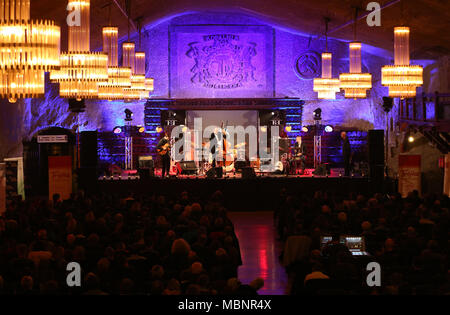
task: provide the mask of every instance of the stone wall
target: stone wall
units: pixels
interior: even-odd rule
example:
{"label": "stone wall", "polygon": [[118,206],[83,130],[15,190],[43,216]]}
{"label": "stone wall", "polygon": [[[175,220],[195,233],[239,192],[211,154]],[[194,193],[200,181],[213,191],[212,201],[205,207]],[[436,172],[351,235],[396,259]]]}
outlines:
{"label": "stone wall", "polygon": [[[322,108],[324,121],[335,126],[349,127],[360,130],[383,128],[385,124],[383,112],[381,108],[382,96],[387,95],[387,89],[380,85],[381,66],[390,63],[388,52],[383,58],[377,49],[363,45],[363,69],[373,74],[373,88],[366,100],[346,100],[340,92],[335,101],[318,101],[313,89],[313,77],[304,72],[300,73],[299,68],[306,70],[301,58],[318,56],[325,48],[324,38],[318,39],[316,35],[301,34],[290,30],[273,27],[260,19],[237,13],[217,13],[205,12],[179,16],[154,25],[145,25],[143,34],[142,45],[147,54],[147,75],[155,78],[155,89],[152,98],[170,98],[170,27],[182,25],[202,25],[205,29],[209,25],[249,25],[266,26],[272,30],[273,42],[273,97],[298,97],[306,101],[303,116],[306,124],[311,118],[313,110],[318,107]],[[10,104],[5,101],[1,101],[2,111],[0,130],[0,158],[21,155],[21,140],[31,138],[39,129],[48,126],[58,126],[70,129],[76,128],[76,117],[68,111],[67,101],[58,97],[57,85],[51,84],[48,89],[44,99],[18,101],[16,104]],[[123,125],[124,109],[129,107],[134,113],[134,123],[143,126],[144,114],[144,104],[140,102],[132,103],[97,101],[86,101],[86,113],[79,114],[81,130],[111,131],[115,126]],[[328,48],[333,54],[334,77],[338,77],[339,72],[348,72],[348,43],[329,39]],[[320,59],[312,63],[310,67],[320,75]],[[131,40],[137,40],[137,35],[133,34]],[[176,94],[181,98],[183,94]]]}

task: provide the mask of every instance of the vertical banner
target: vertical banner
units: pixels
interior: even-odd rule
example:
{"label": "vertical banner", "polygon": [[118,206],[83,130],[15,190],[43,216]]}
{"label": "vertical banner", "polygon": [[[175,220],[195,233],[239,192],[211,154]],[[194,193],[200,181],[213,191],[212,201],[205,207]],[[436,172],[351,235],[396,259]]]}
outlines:
{"label": "vertical banner", "polygon": [[54,194],[60,194],[62,200],[64,200],[69,198],[72,191],[72,158],[69,156],[48,156],[49,178],[49,199],[51,200]]}
{"label": "vertical banner", "polygon": [[414,190],[421,192],[421,155],[399,155],[399,191],[403,197],[406,197],[408,193]]}
{"label": "vertical banner", "polygon": [[450,153],[447,153],[444,160],[444,182],[443,193],[448,196],[450,196]]}
{"label": "vertical banner", "polygon": [[18,164],[14,164],[17,166],[13,166],[16,168],[16,175],[15,175],[17,182],[17,189],[16,194],[21,195],[23,200],[25,199],[25,191],[24,178],[24,174],[23,157],[17,157],[15,158],[6,158],[5,157],[4,162],[8,163],[11,162],[15,162]]}
{"label": "vertical banner", "polygon": [[18,177],[17,179],[18,162],[16,161],[6,161],[5,166],[5,183],[6,181],[5,193],[6,203],[7,205],[16,200],[18,193]]}
{"label": "vertical banner", "polygon": [[1,217],[6,210],[6,178],[5,174],[6,170],[6,164],[4,163],[0,163],[0,215]]}

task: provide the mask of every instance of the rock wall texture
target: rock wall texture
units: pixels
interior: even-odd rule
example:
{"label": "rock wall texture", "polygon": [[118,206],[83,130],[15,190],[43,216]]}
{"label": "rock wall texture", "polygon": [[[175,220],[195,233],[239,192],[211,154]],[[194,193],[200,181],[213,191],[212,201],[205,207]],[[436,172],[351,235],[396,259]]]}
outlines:
{"label": "rock wall texture", "polygon": [[[145,25],[143,35],[141,49],[147,52],[147,75],[155,78],[155,89],[152,98],[171,98],[171,76],[170,57],[171,27],[183,25],[200,25],[204,28],[214,25],[268,26],[272,33],[273,41],[273,97],[298,97],[306,101],[303,115],[305,124],[312,119],[312,111],[318,107],[322,108],[324,121],[335,126],[351,127],[360,130],[385,128],[385,117],[381,107],[382,97],[387,95],[387,88],[381,87],[381,66],[392,62],[390,53],[381,54],[379,49],[363,45],[363,70],[373,74],[373,88],[366,100],[346,100],[341,92],[334,101],[319,101],[313,90],[313,78],[308,71],[315,72],[315,76],[320,75],[320,54],[325,48],[324,38],[318,39],[316,35],[302,34],[272,26],[264,21],[246,15],[235,13],[217,13],[205,12],[179,16],[154,25]],[[75,130],[77,123],[77,117],[68,111],[67,100],[59,98],[57,85],[49,84],[44,99],[22,100],[10,105],[7,101],[1,101],[2,113],[0,117],[0,158],[21,155],[21,141],[30,138],[40,129],[50,126],[58,126]],[[86,112],[79,115],[78,120],[82,130],[111,131],[115,126],[123,125],[124,111],[127,107],[134,112],[134,123],[139,125],[144,123],[144,102],[131,103],[99,101],[86,101]],[[339,73],[348,71],[348,43],[330,39],[328,43],[329,51],[333,53],[334,76],[338,77]],[[429,64],[426,71],[425,85],[428,90],[433,90],[439,85],[448,84],[447,79],[439,69],[444,65],[448,65],[448,59]],[[131,40],[137,40],[137,35],[133,34]],[[182,97],[178,92],[177,96]]]}

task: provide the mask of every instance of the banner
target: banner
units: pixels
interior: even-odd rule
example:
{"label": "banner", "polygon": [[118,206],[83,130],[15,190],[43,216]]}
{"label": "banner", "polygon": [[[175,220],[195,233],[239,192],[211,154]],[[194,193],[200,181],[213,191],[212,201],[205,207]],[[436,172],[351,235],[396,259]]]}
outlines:
{"label": "banner", "polygon": [[407,196],[410,191],[416,190],[421,193],[421,155],[399,155],[399,181],[398,188],[399,186],[399,191],[403,197]]}
{"label": "banner", "polygon": [[444,162],[444,184],[443,193],[448,196],[450,196],[450,153],[446,154]]}
{"label": "banner", "polygon": [[52,200],[54,194],[59,194],[62,200],[64,200],[69,198],[72,191],[72,158],[69,156],[48,156],[49,178],[49,199]]}
{"label": "banner", "polygon": [[0,215],[1,217],[6,210],[6,178],[5,174],[6,168],[6,164],[4,163],[0,163]]}
{"label": "banner", "polygon": [[5,171],[5,176],[6,186],[5,190],[6,204],[8,205],[13,202],[17,198],[18,192],[17,170],[18,166],[18,162],[16,161],[8,161],[6,162]]}
{"label": "banner", "polygon": [[25,200],[25,191],[24,178],[24,174],[23,157],[18,157],[14,158],[5,158],[4,160],[7,164],[7,170],[8,168],[8,163],[13,162],[15,171],[16,172],[14,177],[17,184],[17,190],[14,192],[18,195],[21,195],[23,200]]}

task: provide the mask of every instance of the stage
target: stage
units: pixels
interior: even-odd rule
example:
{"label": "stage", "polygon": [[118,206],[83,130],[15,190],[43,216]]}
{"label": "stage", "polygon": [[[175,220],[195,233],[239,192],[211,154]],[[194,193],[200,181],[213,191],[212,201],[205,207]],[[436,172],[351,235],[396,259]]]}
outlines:
{"label": "stage", "polygon": [[224,192],[226,207],[231,211],[254,211],[273,210],[278,207],[279,194],[282,189],[286,189],[289,193],[293,193],[299,196],[303,193],[310,195],[318,190],[329,191],[333,193],[355,193],[370,194],[376,191],[381,191],[383,185],[374,182],[365,176],[345,177],[333,174],[333,176],[291,175],[258,174],[253,178],[244,178],[239,174],[232,176],[233,174],[224,175],[223,178],[207,178],[203,176],[173,176],[163,179],[159,177],[152,177],[145,179],[138,178],[137,174],[129,176],[113,177],[101,177],[96,181],[85,181],[83,186],[89,193],[104,193],[124,196],[129,193],[156,195],[162,194],[168,197],[179,197],[182,191],[188,191],[193,200],[207,198],[218,190]]}

